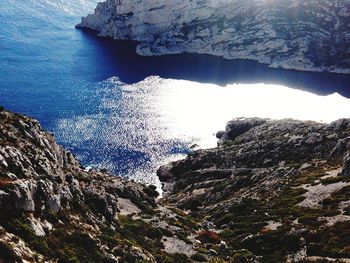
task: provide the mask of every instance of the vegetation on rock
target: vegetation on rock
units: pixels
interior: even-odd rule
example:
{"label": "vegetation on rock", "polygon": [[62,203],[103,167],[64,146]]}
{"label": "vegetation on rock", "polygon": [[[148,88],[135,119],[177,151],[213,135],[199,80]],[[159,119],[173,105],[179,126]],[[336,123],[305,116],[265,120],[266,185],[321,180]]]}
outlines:
{"label": "vegetation on rock", "polygon": [[334,262],[346,262],[350,260],[350,186],[348,161],[350,130],[350,120],[342,120],[329,124],[288,120],[277,121],[254,119],[241,119],[228,123],[227,133],[221,134],[218,148],[193,152],[185,159],[160,168],[158,174],[161,180],[171,187],[160,200],[154,186],[146,186],[98,171],[85,172],[72,155],[56,144],[52,135],[42,130],[37,121],[4,110],[0,114],[0,261],[11,262],[172,262]]}

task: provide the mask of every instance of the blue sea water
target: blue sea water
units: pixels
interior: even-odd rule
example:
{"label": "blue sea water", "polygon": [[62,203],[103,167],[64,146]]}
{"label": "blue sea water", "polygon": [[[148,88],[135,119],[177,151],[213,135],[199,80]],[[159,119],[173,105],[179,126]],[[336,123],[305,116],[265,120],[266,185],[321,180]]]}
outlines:
{"label": "blue sea water", "polygon": [[[135,43],[97,38],[95,32],[74,29],[81,17],[92,11],[98,0],[0,0],[0,104],[11,110],[29,115],[39,120],[44,128],[54,132],[59,142],[76,154],[83,164],[106,168],[112,173],[131,177],[149,183],[155,183],[155,171],[158,165],[188,153],[191,145],[201,142],[210,137],[211,142],[207,146],[213,146],[213,134],[217,128],[224,127],[224,120],[214,116],[224,116],[222,105],[212,101],[233,97],[225,103],[232,113],[233,118],[238,111],[241,116],[259,114],[241,105],[240,110],[231,105],[238,95],[234,93],[227,93],[222,89],[235,83],[242,84],[266,83],[258,88],[263,89],[272,85],[307,91],[321,95],[328,95],[336,92],[343,96],[336,98],[346,105],[336,110],[346,116],[350,111],[345,97],[350,97],[350,76],[324,73],[312,73],[271,69],[264,65],[249,61],[228,61],[210,56],[189,54],[158,57],[140,57],[135,52]],[[298,105],[289,108],[291,117]],[[207,122],[207,127],[200,127],[203,122]],[[257,90],[249,94],[253,98]],[[250,104],[251,100],[246,98],[246,104]],[[279,117],[290,117],[288,113]],[[265,95],[259,95],[260,102]],[[197,83],[209,83],[201,86]],[[199,128],[203,133],[196,133]],[[221,121],[214,125],[215,120]]]}

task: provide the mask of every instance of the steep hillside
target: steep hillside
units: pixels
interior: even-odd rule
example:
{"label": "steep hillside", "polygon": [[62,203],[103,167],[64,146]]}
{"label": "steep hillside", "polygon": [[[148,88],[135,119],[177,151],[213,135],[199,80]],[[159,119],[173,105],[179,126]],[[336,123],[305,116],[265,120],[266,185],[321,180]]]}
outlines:
{"label": "steep hillside", "polygon": [[219,144],[217,148],[194,152],[185,159],[165,166],[159,169],[158,174],[168,192],[163,201],[180,209],[191,211],[190,215],[203,224],[210,225],[205,242],[210,241],[218,252],[218,241],[223,240],[227,246],[225,250],[221,250],[220,256],[231,256],[234,262],[300,262],[350,262],[350,175],[349,171],[350,157],[350,120],[340,120],[330,124],[324,124],[291,120],[237,119],[228,123],[226,131],[218,132]]}
{"label": "steep hillside", "polygon": [[236,119],[228,123],[226,131],[218,132],[219,144],[217,148],[193,152],[185,159],[159,168],[158,175],[164,184],[165,196],[161,199],[156,199],[158,194],[153,186],[146,186],[98,171],[87,171],[81,167],[73,155],[56,144],[53,135],[42,130],[38,122],[30,118],[0,109],[0,262],[235,262],[350,262],[350,120],[341,120],[328,124],[290,120]]}
{"label": "steep hillside", "polygon": [[[155,200],[158,194],[152,186],[147,187],[124,179],[96,171],[86,171],[81,167],[72,154],[56,144],[53,135],[42,130],[38,122],[28,117],[5,111],[0,112],[0,262],[142,262],[159,262],[176,261],[176,256],[167,253],[162,242],[162,237],[174,235],[166,229],[166,222],[160,227],[152,225],[148,220],[156,213],[164,213],[164,220],[168,215],[175,217],[171,211],[164,208],[159,212]],[[174,242],[185,243],[174,237]]]}

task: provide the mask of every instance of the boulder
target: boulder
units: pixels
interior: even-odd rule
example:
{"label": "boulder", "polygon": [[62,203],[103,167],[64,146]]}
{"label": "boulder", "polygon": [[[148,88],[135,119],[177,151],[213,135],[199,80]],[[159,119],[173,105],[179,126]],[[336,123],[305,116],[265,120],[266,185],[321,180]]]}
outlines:
{"label": "boulder", "polygon": [[239,136],[243,134],[251,129],[255,127],[263,124],[266,123],[267,119],[253,118],[239,118],[231,121],[227,123],[224,134],[219,132],[219,134],[221,137],[219,143],[220,144],[222,144],[228,141],[233,141]]}
{"label": "boulder", "polygon": [[343,165],[341,173],[342,176],[350,176],[350,151],[348,152],[347,153],[344,158]]}

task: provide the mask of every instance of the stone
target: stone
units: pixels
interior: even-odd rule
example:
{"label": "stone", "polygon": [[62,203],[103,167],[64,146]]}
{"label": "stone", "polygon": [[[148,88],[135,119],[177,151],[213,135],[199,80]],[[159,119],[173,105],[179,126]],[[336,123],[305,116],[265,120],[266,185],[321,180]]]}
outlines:
{"label": "stone", "polygon": [[226,131],[218,131],[216,134],[216,138],[219,139],[220,139],[224,136],[225,132]]}
{"label": "stone", "polygon": [[310,134],[309,134],[307,139],[306,139],[305,143],[310,144],[314,144],[321,143],[323,140],[323,138],[320,133],[312,133]]}
{"label": "stone", "polygon": [[[155,200],[154,187],[150,187],[96,170],[86,171],[71,154],[57,144],[51,134],[43,131],[38,123],[31,118],[4,111],[0,113],[0,154],[9,166],[0,165],[0,235],[2,241],[10,242],[8,248],[21,258],[25,257],[29,262],[57,260],[57,255],[67,251],[64,242],[78,240],[81,249],[86,252],[86,244],[96,258],[108,257],[111,262],[127,262],[131,261],[156,262],[170,255],[194,261],[200,259],[197,251],[205,251],[223,261],[229,255],[236,255],[233,247],[244,246],[247,250],[240,254],[253,259],[266,259],[258,250],[262,240],[265,247],[275,249],[278,257],[299,251],[286,251],[277,244],[281,238],[265,238],[269,232],[274,231],[288,241],[301,241],[317,234],[324,235],[330,226],[336,227],[336,222],[346,222],[350,218],[344,214],[334,216],[320,203],[333,196],[332,202],[338,201],[340,211],[345,213],[350,201],[344,196],[331,195],[338,191],[348,191],[349,183],[346,178],[337,176],[340,171],[344,177],[350,174],[350,151],[348,147],[350,132],[347,120],[340,120],[330,125],[316,122],[292,120],[242,119],[234,119],[229,122],[223,135],[227,141],[215,148],[194,151],[184,159],[173,162],[160,168],[158,174],[161,182],[169,185],[169,191],[164,192],[161,199]],[[45,255],[27,249],[22,237],[27,241],[29,232],[38,236],[35,245],[47,245],[47,240],[55,242],[56,238],[63,244],[60,251],[53,249],[48,253],[42,250]],[[326,219],[328,223],[309,227],[310,215],[302,210],[295,210],[302,205],[315,209],[311,215],[319,218],[312,218],[313,222]],[[238,225],[242,234],[226,239]],[[320,260],[333,255],[324,250]],[[300,242],[305,251],[310,248],[308,242]],[[8,233],[19,226],[22,231],[16,231],[16,236]],[[338,234],[342,235],[348,228],[342,227]],[[305,252],[299,260],[308,259]],[[297,239],[290,239],[288,235],[296,235]],[[35,250],[31,241],[28,246]]]}
{"label": "stone", "polygon": [[225,143],[227,141],[234,141],[238,136],[243,134],[253,128],[260,125],[265,123],[267,121],[266,119],[252,118],[239,118],[231,121],[227,123],[224,134],[222,134],[220,139],[219,144]]}
{"label": "stone", "polygon": [[332,151],[330,155],[332,157],[343,156],[349,149],[350,151],[350,137],[345,137],[347,138],[339,139],[336,145]]}
{"label": "stone", "polygon": [[218,255],[218,252],[217,251],[213,249],[209,249],[209,251],[208,251],[210,255],[214,256]]}
{"label": "stone", "polygon": [[[173,185],[170,192],[164,192],[164,199],[181,209],[196,204],[200,205],[201,213],[211,209],[214,204],[225,207],[230,206],[222,200],[223,195],[240,200],[242,196],[255,198],[256,192],[263,192],[269,195],[273,195],[285,187],[289,181],[300,173],[304,173],[323,165],[328,160],[331,153],[337,146],[342,145],[346,148],[350,131],[345,124],[348,120],[342,120],[335,125],[312,122],[299,121],[290,119],[278,120],[256,119],[241,119],[233,119],[227,124],[225,133],[221,140],[225,137],[225,141],[216,148],[196,151],[189,154],[187,158],[161,167],[158,171],[159,178],[162,182]],[[343,174],[348,174],[348,162],[348,157],[344,159]],[[202,228],[206,230],[206,223],[202,222]],[[344,153],[339,153],[338,156],[342,158]],[[322,159],[322,163],[314,161]],[[337,133],[337,136],[329,136]],[[233,189],[239,189],[236,193]],[[232,202],[230,198],[228,203]]]}
{"label": "stone", "polygon": [[47,208],[52,211],[56,213],[61,210],[62,206],[61,208],[61,202],[60,197],[56,195],[52,195],[52,196],[48,198],[47,203]]}
{"label": "stone", "polygon": [[209,54],[229,59],[246,59],[255,60],[269,65],[269,67],[324,72],[350,73],[350,40],[349,36],[350,10],[347,0],[334,1],[320,0],[310,0],[306,1],[292,0],[286,2],[282,0],[266,1],[244,0],[174,0],[170,1],[162,0],[108,0],[98,4],[93,14],[84,17],[77,27],[97,30],[100,36],[123,40],[133,40],[137,42],[137,53],[141,55],[157,55],[187,53]]}
{"label": "stone", "polygon": [[333,129],[337,131],[343,130],[346,129],[350,129],[350,120],[348,119],[340,119],[335,121],[330,124],[329,123],[329,128]]}
{"label": "stone", "polygon": [[344,158],[343,165],[341,173],[342,176],[350,176],[350,150],[345,156]]}

